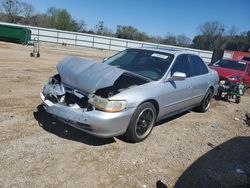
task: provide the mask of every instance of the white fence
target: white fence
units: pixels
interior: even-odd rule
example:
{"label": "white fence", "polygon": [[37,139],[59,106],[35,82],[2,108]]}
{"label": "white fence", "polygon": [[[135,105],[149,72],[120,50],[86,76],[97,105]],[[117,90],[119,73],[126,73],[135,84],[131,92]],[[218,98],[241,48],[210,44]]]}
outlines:
{"label": "white fence", "polygon": [[34,38],[38,38],[40,42],[45,42],[58,44],[75,45],[73,46],[87,47],[103,49],[117,51],[123,50],[127,48],[140,47],[152,47],[161,48],[176,49],[188,51],[195,53],[201,56],[205,62],[210,63],[212,56],[212,51],[199,50],[190,48],[186,48],[174,46],[158,44],[154,43],[143,42],[130,40],[120,39],[112,37],[108,37],[90,34],[81,33],[64,31],[60,30],[43,28],[23,25],[13,24],[2,22],[0,22],[1,25],[8,25],[19,26],[28,28],[33,32],[31,37],[33,41]]}

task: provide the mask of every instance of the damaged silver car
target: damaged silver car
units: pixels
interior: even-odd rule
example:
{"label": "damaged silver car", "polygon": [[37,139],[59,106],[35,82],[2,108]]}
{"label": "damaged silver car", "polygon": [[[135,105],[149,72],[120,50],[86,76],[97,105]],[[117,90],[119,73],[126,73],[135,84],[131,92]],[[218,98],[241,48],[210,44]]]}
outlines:
{"label": "damaged silver car", "polygon": [[124,135],[132,141],[137,142],[144,140],[151,132],[155,123],[162,119],[182,112],[194,108],[201,112],[205,112],[209,109],[212,96],[217,93],[218,85],[218,76],[216,72],[209,69],[199,56],[183,51],[174,51],[165,49],[149,48],[139,48],[137,49],[128,49],[118,53],[110,58],[107,58],[101,63],[75,57],[67,57],[60,62],[57,66],[58,74],[52,77],[44,87],[40,94],[46,111],[54,116],[58,119],[76,128],[97,136],[104,137],[111,137],[120,135]]}

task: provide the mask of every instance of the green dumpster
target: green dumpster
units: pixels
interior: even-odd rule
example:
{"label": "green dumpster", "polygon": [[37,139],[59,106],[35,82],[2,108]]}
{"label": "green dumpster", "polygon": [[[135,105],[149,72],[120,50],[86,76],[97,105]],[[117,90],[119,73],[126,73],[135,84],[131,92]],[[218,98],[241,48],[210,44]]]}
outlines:
{"label": "green dumpster", "polygon": [[16,43],[20,43],[24,44],[29,43],[27,42],[31,40],[31,30],[28,29],[23,27],[16,26],[4,25],[0,25],[0,41],[11,42]]}

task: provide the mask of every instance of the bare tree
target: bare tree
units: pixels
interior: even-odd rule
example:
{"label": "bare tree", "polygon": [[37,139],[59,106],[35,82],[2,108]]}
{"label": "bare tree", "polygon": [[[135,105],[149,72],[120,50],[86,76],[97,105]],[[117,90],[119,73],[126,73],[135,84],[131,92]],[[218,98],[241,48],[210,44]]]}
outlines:
{"label": "bare tree", "polygon": [[171,45],[177,45],[176,36],[170,33],[168,33],[162,40],[162,44]]}
{"label": "bare tree", "polygon": [[36,14],[30,18],[30,23],[28,24],[40,27],[50,28],[51,27],[50,24],[50,18],[45,14]]}
{"label": "bare tree", "polygon": [[96,34],[106,36],[112,36],[114,35],[112,31],[107,27],[105,26],[104,21],[99,21],[97,25],[95,26],[94,31]]}
{"label": "bare tree", "polygon": [[0,3],[0,13],[3,14],[4,10],[3,9],[2,2],[0,0],[1,5]]}
{"label": "bare tree", "polygon": [[85,32],[86,31],[86,27],[87,25],[85,21],[83,20],[75,20],[71,21],[73,22],[74,31],[79,32]]}
{"label": "bare tree", "polygon": [[176,38],[177,45],[179,46],[188,47],[191,43],[191,39],[185,35],[183,33],[182,35],[178,35]]}
{"label": "bare tree", "polygon": [[104,33],[104,27],[105,29],[104,21],[99,21],[97,25],[95,27],[95,32],[99,35],[103,35]]}
{"label": "bare tree", "polygon": [[150,37],[150,42],[157,43],[161,43],[162,41],[162,37],[160,36],[154,36]]}
{"label": "bare tree", "polygon": [[219,22],[218,21],[215,21],[211,22],[207,22],[198,27],[198,30],[200,34],[195,36],[193,40],[193,47],[195,48],[207,50],[222,49],[223,44],[225,41],[224,42],[225,36],[224,38],[225,32],[225,26]]}
{"label": "bare tree", "polygon": [[26,24],[32,24],[33,20],[32,21],[32,16],[33,16],[35,12],[35,9],[31,4],[24,2],[22,3],[23,9],[22,13],[23,17],[23,23]]}
{"label": "bare tree", "polygon": [[18,0],[3,0],[1,4],[5,13],[7,14],[8,20],[8,21],[12,23],[16,23],[17,21],[17,17],[22,13],[23,9],[23,2]]}
{"label": "bare tree", "polygon": [[237,35],[238,29],[234,26],[233,26],[228,30],[227,34],[228,32],[228,35],[232,37]]}
{"label": "bare tree", "polygon": [[215,21],[211,22],[207,22],[203,24],[198,27],[199,32],[203,35],[209,35],[213,36],[218,35],[223,35],[225,30],[225,26],[219,22],[218,21]]}
{"label": "bare tree", "polygon": [[22,3],[23,9],[23,15],[25,18],[29,18],[34,15],[35,11],[35,9],[31,4],[24,2]]}

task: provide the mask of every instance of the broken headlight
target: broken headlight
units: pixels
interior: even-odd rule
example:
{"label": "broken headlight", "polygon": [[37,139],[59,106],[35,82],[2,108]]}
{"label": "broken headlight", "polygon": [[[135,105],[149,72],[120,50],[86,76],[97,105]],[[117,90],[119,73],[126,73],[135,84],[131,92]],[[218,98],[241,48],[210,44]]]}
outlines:
{"label": "broken headlight", "polygon": [[89,100],[88,102],[96,108],[103,111],[110,112],[119,112],[125,109],[126,108],[127,102],[124,100],[109,100],[95,95],[91,95],[90,97],[89,95]]}

